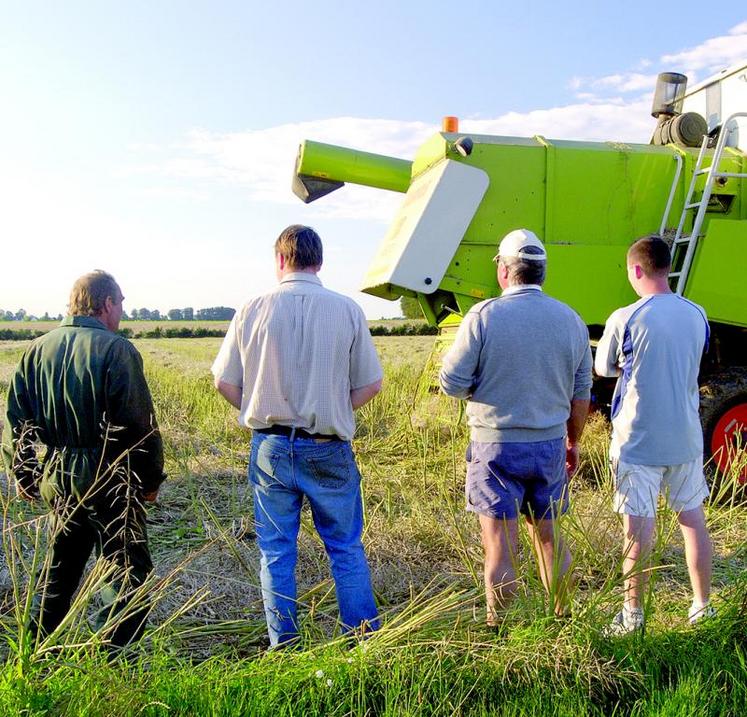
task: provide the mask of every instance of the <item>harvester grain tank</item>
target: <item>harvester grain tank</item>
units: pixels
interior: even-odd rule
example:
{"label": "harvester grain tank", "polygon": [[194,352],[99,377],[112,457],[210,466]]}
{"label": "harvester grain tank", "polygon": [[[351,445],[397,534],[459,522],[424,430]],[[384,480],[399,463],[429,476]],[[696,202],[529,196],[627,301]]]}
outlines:
{"label": "harvester grain tank", "polygon": [[706,307],[711,323],[712,348],[702,370],[702,414],[707,448],[720,468],[727,469],[735,448],[747,441],[747,63],[740,63],[687,91],[685,77],[674,72],[660,75],[652,113],[658,121],[650,144],[590,142],[465,134],[457,132],[452,117],[447,131],[436,133],[419,148],[413,162],[309,141],[300,146],[294,176],[294,192],[308,203],[349,182],[406,193],[405,197],[364,278],[362,291],[393,301],[407,295],[416,298],[428,322],[439,327],[446,342],[471,305],[500,293],[491,260],[499,238],[518,226],[533,229],[545,242],[550,267],[546,292],[570,304],[585,320],[593,340],[600,336],[606,317],[616,308],[637,299],[627,283],[624,267],[627,247],[638,237],[658,231],[670,241],[674,260],[670,280],[673,290]]}

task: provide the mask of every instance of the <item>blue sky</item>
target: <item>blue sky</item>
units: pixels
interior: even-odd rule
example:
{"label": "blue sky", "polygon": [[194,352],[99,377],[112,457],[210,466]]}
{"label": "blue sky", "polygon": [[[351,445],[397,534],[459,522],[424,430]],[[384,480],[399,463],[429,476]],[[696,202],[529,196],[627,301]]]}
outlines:
{"label": "blue sky", "polygon": [[402,195],[352,186],[305,207],[289,189],[296,147],[304,137],[409,158],[423,140],[438,129],[443,114],[459,115],[463,131],[600,140],[648,141],[653,124],[648,112],[656,73],[665,70],[685,71],[694,81],[747,57],[747,14],[726,6],[706,14],[701,3],[681,2],[675,11],[663,3],[539,2],[276,2],[35,2],[0,2],[0,232],[2,265],[0,309],[62,312],[74,277],[93,268],[106,268],[120,280],[128,307],[239,306],[248,296],[273,286],[272,243],[284,225],[299,222],[315,225],[325,243],[324,283],[357,299],[371,318],[398,314],[397,305],[360,294],[356,289]]}

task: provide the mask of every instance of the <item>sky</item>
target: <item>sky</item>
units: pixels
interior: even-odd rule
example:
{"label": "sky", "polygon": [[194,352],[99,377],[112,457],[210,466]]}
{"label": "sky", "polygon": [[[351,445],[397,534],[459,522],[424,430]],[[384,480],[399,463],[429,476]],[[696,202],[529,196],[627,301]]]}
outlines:
{"label": "sky", "polygon": [[662,71],[682,71],[694,82],[747,57],[747,12],[734,3],[706,13],[702,3],[681,0],[675,10],[667,3],[528,0],[523,2],[382,0],[376,2],[171,0],[0,2],[0,310],[63,313],[74,278],[96,267],[112,272],[124,290],[126,310],[241,305],[249,296],[269,290],[275,282],[272,246],[281,229],[292,223],[312,224],[323,238],[326,259],[320,276],[326,286],[356,298],[370,318],[399,315],[399,305],[359,293],[358,286],[404,195],[351,185],[306,206],[289,190],[298,143],[310,139],[411,159],[421,143],[439,129],[443,115],[457,115],[463,132],[602,141],[648,142],[655,123],[649,113],[656,74]]}

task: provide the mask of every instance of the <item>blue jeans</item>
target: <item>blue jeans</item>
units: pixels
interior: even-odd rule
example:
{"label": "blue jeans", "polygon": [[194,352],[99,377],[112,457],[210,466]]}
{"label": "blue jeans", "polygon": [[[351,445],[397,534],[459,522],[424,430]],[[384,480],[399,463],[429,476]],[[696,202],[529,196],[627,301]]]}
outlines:
{"label": "blue jeans", "polygon": [[351,630],[366,622],[373,630],[379,625],[367,561],[361,539],[363,523],[360,477],[349,442],[339,441],[318,442],[312,439],[285,437],[254,432],[248,476],[253,488],[256,533],[261,555],[260,579],[268,631],[272,646],[294,639],[298,633],[295,569],[297,560],[297,541],[303,497],[309,501],[315,526],[329,556],[343,629]]}

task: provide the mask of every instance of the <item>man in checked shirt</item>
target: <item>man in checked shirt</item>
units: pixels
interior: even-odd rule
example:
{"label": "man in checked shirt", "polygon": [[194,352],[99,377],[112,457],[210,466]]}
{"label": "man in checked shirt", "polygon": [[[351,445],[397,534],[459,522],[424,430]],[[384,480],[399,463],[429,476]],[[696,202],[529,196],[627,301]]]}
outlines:
{"label": "man in checked shirt", "polygon": [[269,636],[272,647],[298,639],[295,569],[301,508],[305,496],[310,505],[314,523],[329,555],[343,630],[377,629],[378,619],[367,562],[361,539],[363,519],[359,473],[350,444],[355,425],[353,411],[371,400],[382,388],[382,371],[362,310],[353,300],[324,288],[317,276],[322,264],[322,243],[315,230],[296,224],[284,229],[275,244],[275,266],[279,284],[272,292],[250,299],[233,319],[212,369],[219,393],[239,411],[239,424],[253,430],[248,476],[253,490],[256,530],[261,556],[261,585]]}

